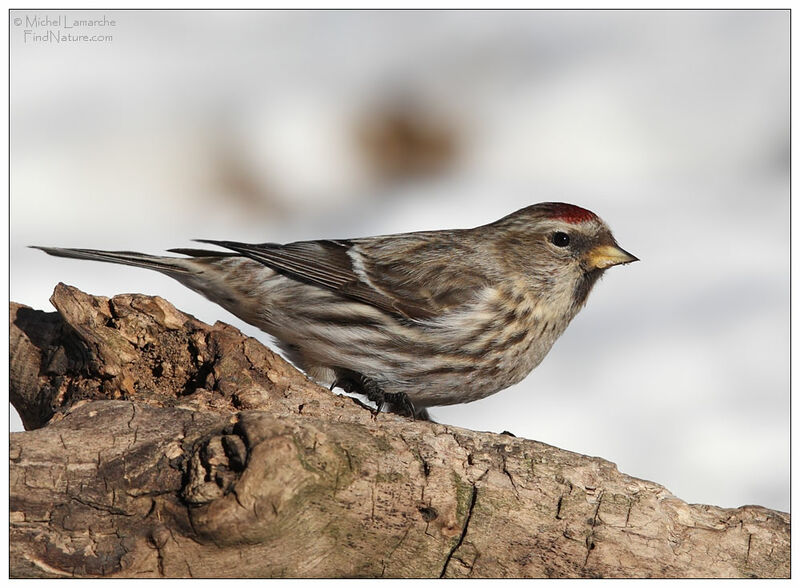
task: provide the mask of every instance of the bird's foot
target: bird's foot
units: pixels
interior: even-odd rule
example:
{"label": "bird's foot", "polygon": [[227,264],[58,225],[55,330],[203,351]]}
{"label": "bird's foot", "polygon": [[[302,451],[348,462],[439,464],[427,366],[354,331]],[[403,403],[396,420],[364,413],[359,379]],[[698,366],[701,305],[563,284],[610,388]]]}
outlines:
{"label": "bird's foot", "polygon": [[400,392],[398,393],[382,393],[384,402],[388,403],[391,411],[411,417],[412,420],[416,420],[417,412],[412,402],[406,393]]}
{"label": "bird's foot", "polygon": [[363,395],[376,404],[376,409],[372,412],[375,419],[385,406],[392,412],[411,417],[413,419],[430,420],[426,409],[416,409],[407,394],[403,392],[387,393],[373,380],[363,375],[349,370],[341,369],[336,371],[337,377],[330,389],[338,387],[349,393],[355,393]]}

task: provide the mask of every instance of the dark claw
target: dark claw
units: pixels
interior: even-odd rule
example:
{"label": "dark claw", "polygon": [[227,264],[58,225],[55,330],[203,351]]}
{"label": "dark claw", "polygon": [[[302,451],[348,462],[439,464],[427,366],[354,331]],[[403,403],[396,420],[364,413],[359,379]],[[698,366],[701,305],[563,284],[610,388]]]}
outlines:
{"label": "dark claw", "polygon": [[[380,414],[384,405],[383,399],[379,401],[375,401],[376,403],[376,408],[372,412],[372,416],[373,420],[377,419],[378,414]],[[374,400],[371,398],[370,396],[370,400]]]}

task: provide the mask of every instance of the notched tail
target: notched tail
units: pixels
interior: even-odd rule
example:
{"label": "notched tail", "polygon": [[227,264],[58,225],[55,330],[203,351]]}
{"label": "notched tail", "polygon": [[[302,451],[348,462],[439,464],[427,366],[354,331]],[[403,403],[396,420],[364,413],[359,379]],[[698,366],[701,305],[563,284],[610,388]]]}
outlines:
{"label": "notched tail", "polygon": [[59,257],[78,259],[99,261],[152,269],[159,271],[171,273],[191,273],[190,269],[179,265],[179,259],[170,260],[171,258],[151,256],[136,252],[122,251],[106,251],[87,249],[63,248],[35,246],[30,247],[41,250],[51,255]]}

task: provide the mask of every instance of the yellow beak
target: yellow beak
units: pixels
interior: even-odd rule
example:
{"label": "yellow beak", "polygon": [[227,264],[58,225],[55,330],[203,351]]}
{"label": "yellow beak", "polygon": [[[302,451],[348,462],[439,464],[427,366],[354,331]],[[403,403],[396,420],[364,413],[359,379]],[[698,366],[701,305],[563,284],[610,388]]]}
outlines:
{"label": "yellow beak", "polygon": [[639,259],[615,245],[599,245],[587,253],[587,260],[590,267],[594,269],[605,269],[611,266],[639,261]]}

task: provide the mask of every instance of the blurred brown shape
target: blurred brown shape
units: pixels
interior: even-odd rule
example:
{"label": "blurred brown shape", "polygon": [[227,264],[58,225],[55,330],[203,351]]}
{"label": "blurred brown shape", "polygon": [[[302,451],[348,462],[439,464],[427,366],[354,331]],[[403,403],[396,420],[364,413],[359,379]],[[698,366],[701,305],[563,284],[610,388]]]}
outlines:
{"label": "blurred brown shape", "polygon": [[461,150],[461,135],[456,124],[440,114],[419,106],[400,105],[394,104],[376,109],[357,124],[356,132],[359,146],[372,173],[382,180],[393,181],[443,173],[454,164]]}
{"label": "blurred brown shape", "polygon": [[274,213],[278,207],[270,192],[256,176],[251,168],[242,160],[241,153],[232,149],[220,150],[217,154],[217,181],[224,194],[241,205],[244,210],[252,212],[269,213]]}
{"label": "blurred brown shape", "polygon": [[210,135],[209,148],[211,174],[214,187],[224,195],[226,202],[235,205],[243,214],[268,217],[284,216],[287,211],[276,194],[275,187],[257,173],[254,162],[248,155],[248,146],[244,138],[229,129],[227,120],[223,118],[223,123],[218,124]]}

